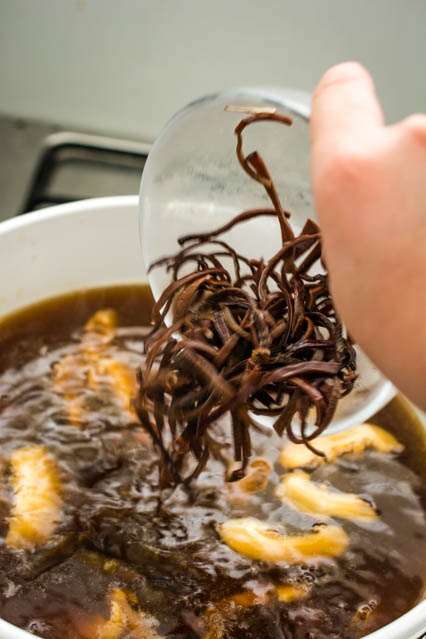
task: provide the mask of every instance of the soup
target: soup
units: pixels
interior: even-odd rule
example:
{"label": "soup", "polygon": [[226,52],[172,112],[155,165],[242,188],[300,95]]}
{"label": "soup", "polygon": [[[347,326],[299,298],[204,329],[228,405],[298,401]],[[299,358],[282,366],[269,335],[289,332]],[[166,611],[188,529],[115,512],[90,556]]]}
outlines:
{"label": "soup", "polygon": [[124,286],[80,292],[44,302],[5,319],[0,326],[0,435],[1,449],[0,538],[0,617],[45,639],[194,639],[357,639],[392,621],[422,600],[426,573],[424,442],[423,429],[407,404],[399,397],[371,420],[373,426],[362,427],[351,434],[350,444],[344,437],[324,438],[317,445],[327,451],[326,462],[262,429],[253,432],[253,452],[245,479],[229,484],[233,455],[229,423],[224,418],[215,428],[211,445],[212,457],[196,482],[160,491],[158,453],[138,420],[131,400],[137,391],[136,369],[144,365],[143,340],[148,331],[152,299],[147,286]]}

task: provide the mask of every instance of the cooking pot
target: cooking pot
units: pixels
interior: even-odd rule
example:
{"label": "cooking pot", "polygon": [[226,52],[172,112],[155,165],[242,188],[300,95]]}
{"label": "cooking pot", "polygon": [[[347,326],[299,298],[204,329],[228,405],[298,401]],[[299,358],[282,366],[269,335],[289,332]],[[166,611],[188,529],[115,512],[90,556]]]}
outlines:
{"label": "cooking pot", "polygon": [[[138,196],[128,196],[96,199],[56,206],[0,223],[0,317],[33,303],[50,297],[91,287],[119,284],[139,283],[146,279],[138,231]],[[422,601],[410,611],[392,623],[363,639],[420,639],[426,630],[426,601]],[[13,626],[0,619],[0,639],[34,639],[34,635]]]}

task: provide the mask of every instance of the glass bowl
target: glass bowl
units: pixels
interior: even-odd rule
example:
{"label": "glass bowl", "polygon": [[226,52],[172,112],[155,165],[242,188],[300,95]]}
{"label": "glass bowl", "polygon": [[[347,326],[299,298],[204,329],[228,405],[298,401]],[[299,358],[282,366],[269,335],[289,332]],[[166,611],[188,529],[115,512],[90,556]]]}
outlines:
{"label": "glass bowl", "polygon": [[[142,178],[140,194],[140,232],[146,269],[159,258],[176,253],[179,248],[177,239],[186,234],[203,232],[220,227],[238,213],[247,209],[271,207],[270,201],[263,187],[244,172],[237,159],[235,128],[245,113],[225,110],[228,105],[244,108],[273,109],[292,118],[293,123],[291,127],[268,121],[256,123],[243,132],[243,146],[245,155],[254,150],[259,151],[274,181],[284,209],[291,212],[291,223],[296,233],[300,232],[307,218],[316,219],[310,185],[310,135],[309,128],[310,96],[306,93],[281,89],[253,87],[234,89],[202,98],[185,107],[172,118],[162,131],[150,152]],[[396,390],[358,348],[359,376],[352,392],[340,402],[328,432],[336,432],[356,425],[368,419],[394,396]],[[270,258],[282,245],[277,218],[261,217],[236,226],[221,237],[239,252],[251,258]],[[155,268],[148,273],[153,295],[157,300],[170,281],[170,276],[164,268]]]}

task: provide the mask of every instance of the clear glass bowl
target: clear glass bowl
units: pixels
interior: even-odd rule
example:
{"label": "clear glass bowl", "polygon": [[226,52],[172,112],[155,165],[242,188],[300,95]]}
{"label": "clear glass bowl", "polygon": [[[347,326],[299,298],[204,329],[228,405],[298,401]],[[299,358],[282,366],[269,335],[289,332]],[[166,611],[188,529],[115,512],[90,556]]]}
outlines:
{"label": "clear glass bowl", "polygon": [[[274,181],[284,208],[291,212],[291,223],[296,233],[300,232],[307,218],[315,219],[309,174],[310,152],[309,116],[310,95],[305,93],[281,89],[252,87],[236,89],[205,97],[190,104],[175,115],[161,132],[150,153],[143,174],[140,193],[140,229],[146,269],[158,258],[176,253],[178,249],[177,238],[188,233],[204,232],[220,226],[245,209],[271,206],[263,187],[248,176],[240,166],[235,152],[236,140],[234,130],[244,113],[225,111],[225,106],[230,105],[267,108],[276,107],[278,112],[291,116],[294,123],[289,127],[273,122],[258,122],[244,131],[244,152],[259,151]],[[341,430],[358,424],[370,417],[389,401],[395,393],[395,389],[368,360],[363,353],[359,352],[359,377],[351,394],[340,402],[329,432]],[[253,258],[270,258],[281,246],[281,237],[277,219],[261,217],[235,227],[223,236],[238,252]],[[170,275],[161,267],[150,271],[149,279],[156,300],[170,281]]]}

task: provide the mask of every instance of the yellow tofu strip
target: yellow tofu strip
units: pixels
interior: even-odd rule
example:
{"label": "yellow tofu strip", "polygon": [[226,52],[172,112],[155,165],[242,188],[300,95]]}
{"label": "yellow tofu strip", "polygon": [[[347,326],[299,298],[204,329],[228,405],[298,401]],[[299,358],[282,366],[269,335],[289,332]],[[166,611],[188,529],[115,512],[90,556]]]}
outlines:
{"label": "yellow tofu strip", "polygon": [[259,605],[263,605],[275,598],[284,603],[289,603],[306,597],[311,589],[308,585],[300,584],[290,584],[275,586],[271,583],[265,588],[264,586],[256,590],[248,589],[235,594],[216,602],[209,607],[206,613],[206,619],[209,629],[203,639],[221,639],[224,635],[227,619],[235,617],[235,613],[236,607],[247,609]]}
{"label": "yellow tofu strip", "polygon": [[268,562],[285,562],[297,564],[305,562],[308,558],[334,557],[342,554],[348,546],[348,537],[343,528],[336,526],[324,526],[314,532],[298,536],[292,536],[279,532],[268,524],[255,518],[230,519],[221,525],[220,533],[223,541],[233,550],[245,556],[256,560]]}
{"label": "yellow tofu strip", "polygon": [[329,517],[336,517],[369,521],[379,519],[372,506],[355,494],[333,492],[327,485],[315,483],[311,480],[308,474],[302,471],[295,471],[285,475],[276,489],[276,496],[284,500],[299,511],[314,515],[323,515]]}
{"label": "yellow tofu strip", "polygon": [[219,602],[219,606],[224,602],[233,602],[239,606],[245,608],[249,608],[257,605],[264,604],[275,597],[281,602],[289,603],[306,597],[310,589],[308,585],[294,584],[286,584],[284,585],[276,586],[261,594],[258,594],[251,590],[247,590],[233,595],[226,599]]}
{"label": "yellow tofu strip", "polygon": [[403,447],[394,436],[382,428],[368,423],[365,423],[337,434],[321,436],[311,441],[313,447],[324,453],[325,457],[319,456],[302,444],[287,443],[280,454],[280,461],[283,466],[290,469],[308,467],[316,467],[325,463],[332,463],[340,456],[347,454],[357,454],[371,448],[381,453],[401,452]]}
{"label": "yellow tofu strip", "polygon": [[308,594],[310,589],[309,586],[288,584],[276,587],[276,593],[279,601],[282,602],[288,603],[305,598]]}
{"label": "yellow tofu strip", "polygon": [[94,373],[103,377],[107,377],[107,383],[121,404],[124,411],[127,412],[129,419],[136,419],[136,414],[132,404],[132,398],[136,396],[137,388],[136,374],[134,370],[122,363],[109,357],[100,357],[94,364]]}
{"label": "yellow tofu strip", "polygon": [[[99,639],[119,639],[120,635],[122,635],[126,629],[127,625],[127,617],[123,602],[117,601],[118,595],[115,599],[110,600],[110,616],[108,620],[100,625],[96,634]],[[124,603],[128,605],[126,600]]]}
{"label": "yellow tofu strip", "polygon": [[270,599],[274,591],[270,590],[266,592],[256,593],[252,590],[245,590],[220,600],[209,606],[206,612],[206,619],[208,627],[208,632],[202,639],[222,639],[225,632],[226,622],[228,618],[234,616],[236,607],[247,609],[257,605],[264,604]]}
{"label": "yellow tofu strip", "polygon": [[83,412],[81,404],[80,395],[82,384],[81,378],[83,366],[85,365],[85,361],[74,355],[68,354],[60,361],[54,365],[52,379],[54,391],[62,395],[67,405],[69,418],[70,422],[74,425],[79,426],[83,426]]}
{"label": "yellow tofu strip", "polygon": [[256,459],[249,463],[245,476],[237,481],[229,483],[228,485],[231,490],[237,489],[249,494],[255,494],[262,491],[267,487],[271,470],[270,464],[265,459]]}
{"label": "yellow tofu strip", "polygon": [[61,507],[62,503],[60,478],[55,462],[43,446],[31,446],[18,449],[14,451],[11,458],[12,480],[14,499],[6,542],[7,546],[19,549],[34,549],[47,542],[56,529],[61,517]]}
{"label": "yellow tofu strip", "polygon": [[110,617],[104,626],[101,633],[99,635],[99,639],[118,639],[125,629],[129,634],[124,635],[136,639],[161,639],[154,629],[152,620],[141,612],[135,611],[130,605],[128,600],[129,596],[122,590],[118,589],[113,589],[109,595],[110,607]]}
{"label": "yellow tofu strip", "polygon": [[118,317],[117,312],[112,309],[101,309],[93,314],[85,324],[85,332],[88,333],[104,334],[113,333],[118,323]]}
{"label": "yellow tofu strip", "polygon": [[288,584],[275,586],[271,583],[268,588],[257,591],[249,589],[240,592],[230,596],[215,603],[214,606],[217,610],[223,608],[232,603],[243,608],[248,608],[265,603],[276,597],[282,602],[291,602],[305,597],[308,593],[310,589],[308,585],[300,584]]}
{"label": "yellow tofu strip", "polygon": [[230,596],[229,598],[222,600],[214,605],[220,608],[225,603],[233,603],[239,606],[244,608],[248,608],[264,603],[268,600],[268,595],[264,594],[260,595],[251,590],[246,590]]}
{"label": "yellow tofu strip", "polygon": [[120,589],[112,589],[107,596],[110,613],[108,620],[103,619],[99,616],[85,621],[79,620],[77,623],[78,632],[86,639],[162,639],[154,629],[155,622],[141,612],[134,610],[129,603],[129,599],[133,600],[133,593],[127,593]]}
{"label": "yellow tofu strip", "polygon": [[137,419],[132,404],[132,398],[136,395],[137,385],[135,372],[129,367],[106,354],[106,349],[109,343],[113,340],[118,321],[117,313],[110,309],[101,309],[89,318],[85,326],[85,331],[80,345],[75,353],[69,354],[54,366],[53,373],[53,386],[56,392],[60,393],[67,404],[70,422],[74,425],[82,426],[84,422],[84,410],[81,399],[81,394],[86,386],[96,391],[101,391],[103,387],[108,387],[121,405],[129,420]]}

